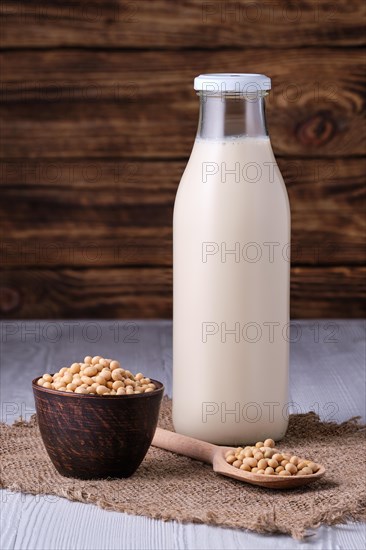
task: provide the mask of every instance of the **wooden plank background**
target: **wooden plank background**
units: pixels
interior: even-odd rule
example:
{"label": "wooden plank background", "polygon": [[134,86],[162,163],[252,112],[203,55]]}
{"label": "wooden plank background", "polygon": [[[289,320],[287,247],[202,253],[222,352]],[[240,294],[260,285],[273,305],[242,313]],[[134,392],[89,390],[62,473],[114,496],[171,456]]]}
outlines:
{"label": "wooden plank background", "polygon": [[292,213],[292,255],[291,312],[292,317],[359,317],[363,315],[365,242],[364,134],[362,130],[364,106],[365,65],[363,25],[366,5],[358,0],[259,3],[250,1],[218,2],[156,0],[73,2],[27,1],[2,3],[2,77],[0,114],[2,123],[0,216],[2,221],[0,307],[4,318],[103,317],[171,317],[171,221],[175,192],[193,142],[198,116],[198,102],[192,87],[194,75],[204,72],[262,72],[272,76],[274,89],[267,101],[268,123],[273,145],[289,191]]}

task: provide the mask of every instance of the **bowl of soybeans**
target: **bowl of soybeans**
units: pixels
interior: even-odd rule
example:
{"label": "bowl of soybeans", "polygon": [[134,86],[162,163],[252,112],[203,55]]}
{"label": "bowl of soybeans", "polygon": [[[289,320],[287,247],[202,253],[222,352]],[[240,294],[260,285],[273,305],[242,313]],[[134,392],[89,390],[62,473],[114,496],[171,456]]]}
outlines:
{"label": "bowl of soybeans", "polygon": [[47,452],[57,471],[63,476],[84,479],[99,479],[129,477],[136,471],[148,451],[156,429],[164,388],[163,384],[140,373],[134,374],[129,370],[122,367],[119,361],[98,356],[86,356],[83,360],[74,362],[69,366],[61,368],[53,374],[47,373],[33,380],[32,384],[40,433]]}

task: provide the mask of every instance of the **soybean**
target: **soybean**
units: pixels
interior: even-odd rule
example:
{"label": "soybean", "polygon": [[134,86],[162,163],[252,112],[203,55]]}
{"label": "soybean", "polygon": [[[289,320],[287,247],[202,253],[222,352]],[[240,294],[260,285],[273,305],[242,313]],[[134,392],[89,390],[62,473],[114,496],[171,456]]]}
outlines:
{"label": "soybean", "polygon": [[[119,361],[112,359],[106,359],[97,355],[95,356],[86,356],[83,361],[73,363],[68,367],[63,367],[53,375],[46,373],[38,379],[37,384],[47,389],[82,394],[100,395],[104,396],[127,395],[147,393],[153,392],[157,389],[155,384],[147,377],[140,372],[134,376],[131,371],[123,369]],[[252,458],[252,460],[250,468],[256,466],[258,460],[253,458],[253,452],[251,447],[247,457]],[[244,456],[236,457],[235,455],[233,461],[239,460],[241,462],[236,467],[241,467]],[[254,447],[254,451],[259,450]],[[242,447],[239,451],[243,451]]]}
{"label": "soybean", "polygon": [[[273,439],[268,438],[264,442],[260,441],[252,446],[240,447],[230,450],[225,453],[225,459],[227,463],[233,465],[234,467],[254,474],[265,475],[290,476],[295,475],[311,475],[317,472],[320,468],[318,464],[312,461],[287,453],[280,453],[275,447],[275,443]],[[124,381],[125,387],[118,387],[117,394],[120,390],[126,394],[152,390],[153,392],[153,384],[146,385],[146,389],[144,391],[144,384],[139,384],[147,380],[140,373],[130,380],[135,383],[129,386],[129,379]],[[129,371],[125,371],[125,375],[130,374]],[[135,385],[135,390],[134,392],[132,386]],[[117,380],[114,384],[118,384]]]}

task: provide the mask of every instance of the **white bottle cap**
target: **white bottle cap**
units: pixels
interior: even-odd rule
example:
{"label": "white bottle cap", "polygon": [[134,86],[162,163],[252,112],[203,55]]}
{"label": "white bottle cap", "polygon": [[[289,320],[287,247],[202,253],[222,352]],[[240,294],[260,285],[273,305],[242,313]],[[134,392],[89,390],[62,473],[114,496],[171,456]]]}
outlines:
{"label": "white bottle cap", "polygon": [[245,94],[250,94],[271,89],[271,79],[265,75],[261,74],[255,74],[245,73],[237,74],[223,73],[221,74],[204,74],[197,76],[194,80],[194,89],[200,91],[205,91],[211,93],[224,93],[229,92]]}

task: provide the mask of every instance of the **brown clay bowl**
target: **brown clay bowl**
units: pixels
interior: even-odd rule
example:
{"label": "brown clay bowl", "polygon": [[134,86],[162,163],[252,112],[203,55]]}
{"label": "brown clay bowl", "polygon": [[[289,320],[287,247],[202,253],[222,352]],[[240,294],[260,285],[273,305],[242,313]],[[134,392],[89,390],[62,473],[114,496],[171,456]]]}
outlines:
{"label": "brown clay bowl", "polygon": [[63,476],[84,479],[94,479],[112,477],[129,477],[134,473],[144,458],[152,441],[157,425],[160,406],[164,390],[163,384],[155,380],[151,381],[158,387],[155,391],[147,393],[105,397],[103,396],[78,394],[49,389],[37,385],[38,377],[32,383],[40,432],[47,452],[58,472]]}

